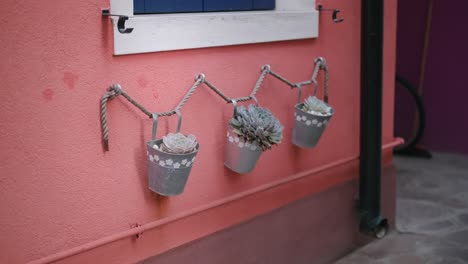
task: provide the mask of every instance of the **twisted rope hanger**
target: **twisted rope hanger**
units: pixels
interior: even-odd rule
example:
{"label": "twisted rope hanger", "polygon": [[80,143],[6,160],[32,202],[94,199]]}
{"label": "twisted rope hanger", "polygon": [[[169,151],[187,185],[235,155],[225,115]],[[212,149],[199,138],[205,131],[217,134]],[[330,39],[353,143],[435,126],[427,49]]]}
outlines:
{"label": "twisted rope hanger", "polygon": [[[272,70],[270,65],[265,65],[262,67],[261,74],[249,96],[234,98],[229,98],[221,91],[207,80],[205,75],[201,73],[195,78],[195,82],[175,108],[175,109],[165,112],[157,113],[158,116],[171,116],[181,109],[199,86],[204,84],[222,98],[226,103],[251,101],[252,99],[256,101],[256,95],[260,88],[267,74],[269,74],[291,87],[292,89],[314,84],[317,90],[318,83],[316,79],[320,70],[324,70],[325,74],[325,89],[328,89],[328,67],[324,58],[318,57],[315,61],[315,68],[313,73],[311,79],[303,82],[293,83]],[[148,110],[123,91],[121,86],[118,84],[112,84],[107,90],[100,100],[101,113],[100,114],[103,140],[103,146],[105,151],[109,151],[109,144],[108,135],[109,133],[107,119],[107,102],[120,95],[122,96],[150,118],[154,117],[153,116],[152,112]],[[328,97],[324,99],[328,102]]]}

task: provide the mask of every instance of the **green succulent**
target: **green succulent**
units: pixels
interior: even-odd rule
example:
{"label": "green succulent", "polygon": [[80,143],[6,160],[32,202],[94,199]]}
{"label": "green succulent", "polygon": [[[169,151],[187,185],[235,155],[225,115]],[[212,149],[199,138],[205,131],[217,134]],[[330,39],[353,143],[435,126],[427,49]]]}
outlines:
{"label": "green succulent", "polygon": [[246,142],[258,145],[263,150],[271,149],[272,146],[281,143],[283,136],[283,127],[279,121],[269,110],[253,105],[249,105],[247,110],[244,106],[238,107],[236,116],[231,119],[229,123],[234,132],[235,133]]}

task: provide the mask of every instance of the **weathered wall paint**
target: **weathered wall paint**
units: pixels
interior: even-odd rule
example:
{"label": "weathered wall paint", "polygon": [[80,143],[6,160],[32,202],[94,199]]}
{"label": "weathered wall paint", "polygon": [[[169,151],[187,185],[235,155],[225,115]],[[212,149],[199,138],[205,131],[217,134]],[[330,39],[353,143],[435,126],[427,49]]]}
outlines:
{"label": "weathered wall paint", "polygon": [[[346,21],[341,24],[332,24],[328,14],[320,18],[320,39],[159,53],[112,57],[112,33],[110,20],[100,17],[100,8],[108,6],[108,1],[21,1],[5,0],[0,3],[0,20],[3,26],[3,36],[0,40],[0,78],[2,82],[0,93],[0,136],[2,140],[0,171],[0,203],[1,207],[0,230],[0,263],[23,263],[71,248],[127,229],[135,222],[146,223],[172,215],[336,160],[359,154],[360,3],[356,1],[322,1],[326,5],[342,8]],[[312,150],[299,150],[291,145],[292,116],[297,94],[272,78],[267,79],[258,96],[260,104],[271,109],[285,125],[285,140],[280,146],[264,154],[252,174],[243,176],[235,175],[224,168],[222,159],[227,123],[233,107],[226,105],[208,89],[201,88],[182,110],[184,118],[182,130],[197,135],[202,148],[183,196],[167,199],[157,198],[147,189],[145,143],[150,137],[151,121],[119,97],[108,105],[111,152],[102,151],[99,118],[99,98],[111,83],[117,82],[138,101],[153,111],[163,111],[173,108],[190,86],[196,73],[205,72],[207,78],[230,96],[247,95],[258,77],[260,66],[269,62],[275,70],[295,81],[305,80],[311,73],[312,60],[317,56],[326,56],[331,70],[330,99],[337,112],[318,147]],[[396,1],[388,0],[386,5],[384,143],[393,140],[393,89]],[[160,121],[159,136],[175,129],[175,117]],[[171,237],[164,237],[159,242],[170,244]],[[131,250],[127,249],[127,259],[132,259]]]}

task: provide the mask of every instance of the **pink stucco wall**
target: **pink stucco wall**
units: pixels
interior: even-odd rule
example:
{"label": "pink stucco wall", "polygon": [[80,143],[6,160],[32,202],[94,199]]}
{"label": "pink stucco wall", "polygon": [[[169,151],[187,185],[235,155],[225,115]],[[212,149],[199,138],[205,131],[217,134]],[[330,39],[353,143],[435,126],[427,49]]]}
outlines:
{"label": "pink stucco wall", "polygon": [[[222,198],[338,160],[356,156],[359,152],[360,1],[322,1],[326,5],[342,8],[346,21],[341,24],[332,24],[328,15],[320,17],[320,35],[319,39],[146,54],[116,57],[112,55],[112,33],[110,20],[100,17],[100,8],[110,5],[106,0],[84,1],[21,1],[5,0],[0,2],[0,20],[2,24],[0,75],[2,86],[0,90],[0,136],[1,140],[0,163],[0,263],[23,263],[66,250],[126,230],[135,222],[143,224],[194,208]],[[327,58],[331,73],[330,99],[337,112],[318,147],[312,150],[299,150],[291,144],[293,106],[298,96],[280,82],[268,77],[258,96],[261,105],[270,108],[285,125],[285,139],[283,144],[264,154],[253,173],[241,177],[224,168],[222,158],[227,124],[233,107],[225,104],[208,89],[200,89],[182,110],[184,118],[182,130],[197,135],[201,148],[184,194],[178,197],[167,199],[157,198],[147,189],[145,143],[150,137],[151,121],[122,99],[113,100],[108,107],[110,130],[110,153],[102,150],[99,117],[99,98],[110,84],[117,82],[132,96],[152,111],[164,111],[173,108],[191,85],[196,74],[203,71],[209,80],[230,96],[242,96],[248,94],[258,77],[260,67],[267,62],[278,72],[295,81],[305,80],[311,75],[313,60],[317,55]],[[386,18],[384,142],[393,141],[393,89],[396,1],[388,0]],[[160,121],[159,135],[175,129],[176,121],[174,117]],[[161,243],[170,238],[160,237]]]}

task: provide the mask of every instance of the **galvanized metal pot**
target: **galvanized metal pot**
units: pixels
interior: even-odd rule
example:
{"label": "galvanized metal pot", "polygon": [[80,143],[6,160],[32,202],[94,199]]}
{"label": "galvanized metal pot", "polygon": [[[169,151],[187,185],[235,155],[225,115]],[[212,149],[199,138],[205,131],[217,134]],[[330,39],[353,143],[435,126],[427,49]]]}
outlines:
{"label": "galvanized metal pot", "polygon": [[246,174],[250,172],[254,169],[257,162],[263,152],[261,148],[255,144],[252,144],[245,142],[240,138],[230,129],[227,134],[227,143],[225,149],[225,166],[235,172],[242,174]]}
{"label": "galvanized metal pot", "polygon": [[[250,172],[254,169],[257,162],[263,152],[263,151],[257,144],[246,142],[241,138],[230,128],[227,133],[227,138],[225,150],[225,160],[224,165],[231,170],[240,174],[246,174]],[[236,116],[237,110],[237,104],[235,100],[233,100],[234,110],[234,117]]]}
{"label": "galvanized metal pot", "polygon": [[332,117],[333,114],[328,116],[320,116],[311,114],[306,112],[302,110],[303,104],[297,104],[295,108],[295,122],[293,130],[293,138],[292,140],[294,145],[304,148],[311,148],[315,147]]}
{"label": "galvanized metal pot", "polygon": [[[333,107],[330,115],[326,116],[315,115],[302,110],[304,105],[303,103],[299,103],[301,98],[302,91],[300,86],[299,91],[298,104],[296,104],[295,109],[294,116],[295,120],[292,139],[293,144],[299,147],[304,148],[312,148],[316,146],[320,139],[328,124],[334,113]],[[324,102],[328,105],[328,87],[325,87],[325,98]],[[317,91],[317,86],[314,93],[314,97]]]}
{"label": "galvanized metal pot", "polygon": [[[194,162],[200,146],[198,144],[194,152],[185,154],[173,154],[162,151],[161,148],[155,149],[154,145],[159,147],[162,143],[162,139],[157,140],[155,139],[157,127],[157,114],[153,114],[153,127],[152,140],[147,143],[148,171],[149,189],[154,192],[166,196],[174,196],[183,193]],[[177,132],[180,132],[181,120],[180,112],[177,112],[179,116],[179,122]]]}

